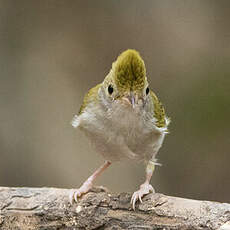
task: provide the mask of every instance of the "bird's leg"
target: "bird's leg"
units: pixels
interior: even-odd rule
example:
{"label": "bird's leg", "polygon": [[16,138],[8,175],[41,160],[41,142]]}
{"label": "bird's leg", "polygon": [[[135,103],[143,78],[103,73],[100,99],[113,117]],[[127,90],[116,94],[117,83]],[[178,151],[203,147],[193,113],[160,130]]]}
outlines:
{"label": "bird's leg", "polygon": [[83,194],[86,193],[92,188],[94,180],[112,163],[108,161],[107,161],[93,173],[82,185],[79,189],[73,190],[71,192],[69,196],[70,203],[73,204],[73,201],[76,201],[77,203],[78,197],[79,197]]}
{"label": "bird's leg", "polygon": [[131,204],[132,204],[134,211],[135,209],[135,204],[138,199],[139,199],[142,204],[142,197],[147,194],[151,192],[155,192],[154,189],[150,183],[151,178],[154,170],[155,168],[155,163],[151,160],[150,160],[147,165],[146,170],[146,178],[145,182],[141,185],[139,190],[133,193],[131,200]]}

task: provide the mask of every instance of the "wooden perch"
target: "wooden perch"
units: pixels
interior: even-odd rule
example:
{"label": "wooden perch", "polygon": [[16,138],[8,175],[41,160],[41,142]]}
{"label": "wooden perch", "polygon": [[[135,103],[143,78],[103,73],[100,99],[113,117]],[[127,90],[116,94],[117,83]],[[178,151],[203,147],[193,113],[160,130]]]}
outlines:
{"label": "wooden perch", "polygon": [[45,230],[56,229],[134,229],[159,229],[163,230],[174,229],[214,229],[225,230],[230,229],[230,204],[195,200],[167,196],[165,195],[156,193],[145,196],[141,205],[138,201],[135,212],[132,210],[130,203],[131,194],[123,193],[116,195],[110,193],[101,188],[95,188],[90,192],[82,197],[79,202],[72,205],[68,202],[68,197],[70,190],[66,189],[48,188],[14,188],[0,187],[0,229],[4,230],[15,229],[41,229]]}

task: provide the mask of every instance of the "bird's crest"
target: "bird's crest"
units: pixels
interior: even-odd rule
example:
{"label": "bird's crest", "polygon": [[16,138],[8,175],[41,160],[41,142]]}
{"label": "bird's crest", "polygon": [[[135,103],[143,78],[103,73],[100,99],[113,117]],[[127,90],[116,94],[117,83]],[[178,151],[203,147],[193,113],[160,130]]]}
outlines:
{"label": "bird's crest", "polygon": [[146,76],[146,70],[144,62],[140,55],[137,51],[132,49],[128,49],[119,55],[117,59],[113,64],[113,65],[115,80],[117,87],[121,90],[126,90],[128,89],[133,91],[140,90],[144,88],[147,81]]}

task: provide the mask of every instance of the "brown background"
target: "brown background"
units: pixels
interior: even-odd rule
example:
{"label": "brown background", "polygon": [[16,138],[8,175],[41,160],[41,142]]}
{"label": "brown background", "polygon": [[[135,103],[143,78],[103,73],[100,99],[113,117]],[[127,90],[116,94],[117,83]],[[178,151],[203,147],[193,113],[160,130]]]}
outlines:
{"label": "brown background", "polygon": [[[170,131],[158,156],[163,166],[157,168],[152,181],[156,190],[171,195],[230,202],[229,194],[230,190],[230,121],[230,1],[190,1],[120,1],[75,1],[1,1],[0,0],[0,186],[40,186],[77,187],[104,161],[91,147],[88,141],[81,132],[72,128],[70,124],[73,114],[77,112],[87,90],[103,80],[118,54],[128,48],[135,48],[140,52],[146,63],[150,85],[162,101],[171,120]],[[142,164],[126,163],[115,163],[96,183],[106,186],[113,191],[135,191],[144,178],[144,168]]]}

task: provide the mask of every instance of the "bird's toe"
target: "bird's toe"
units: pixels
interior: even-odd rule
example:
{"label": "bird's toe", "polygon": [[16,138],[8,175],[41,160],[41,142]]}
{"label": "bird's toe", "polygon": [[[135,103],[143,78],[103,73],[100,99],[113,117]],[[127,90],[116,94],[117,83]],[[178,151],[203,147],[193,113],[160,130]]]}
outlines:
{"label": "bird's toe", "polygon": [[155,192],[154,187],[153,189],[152,185],[148,184],[143,184],[141,185],[139,190],[133,193],[131,200],[131,205],[132,203],[133,210],[135,210],[135,204],[137,200],[139,200],[141,204],[143,202],[142,199],[143,196],[150,193],[151,192]]}

